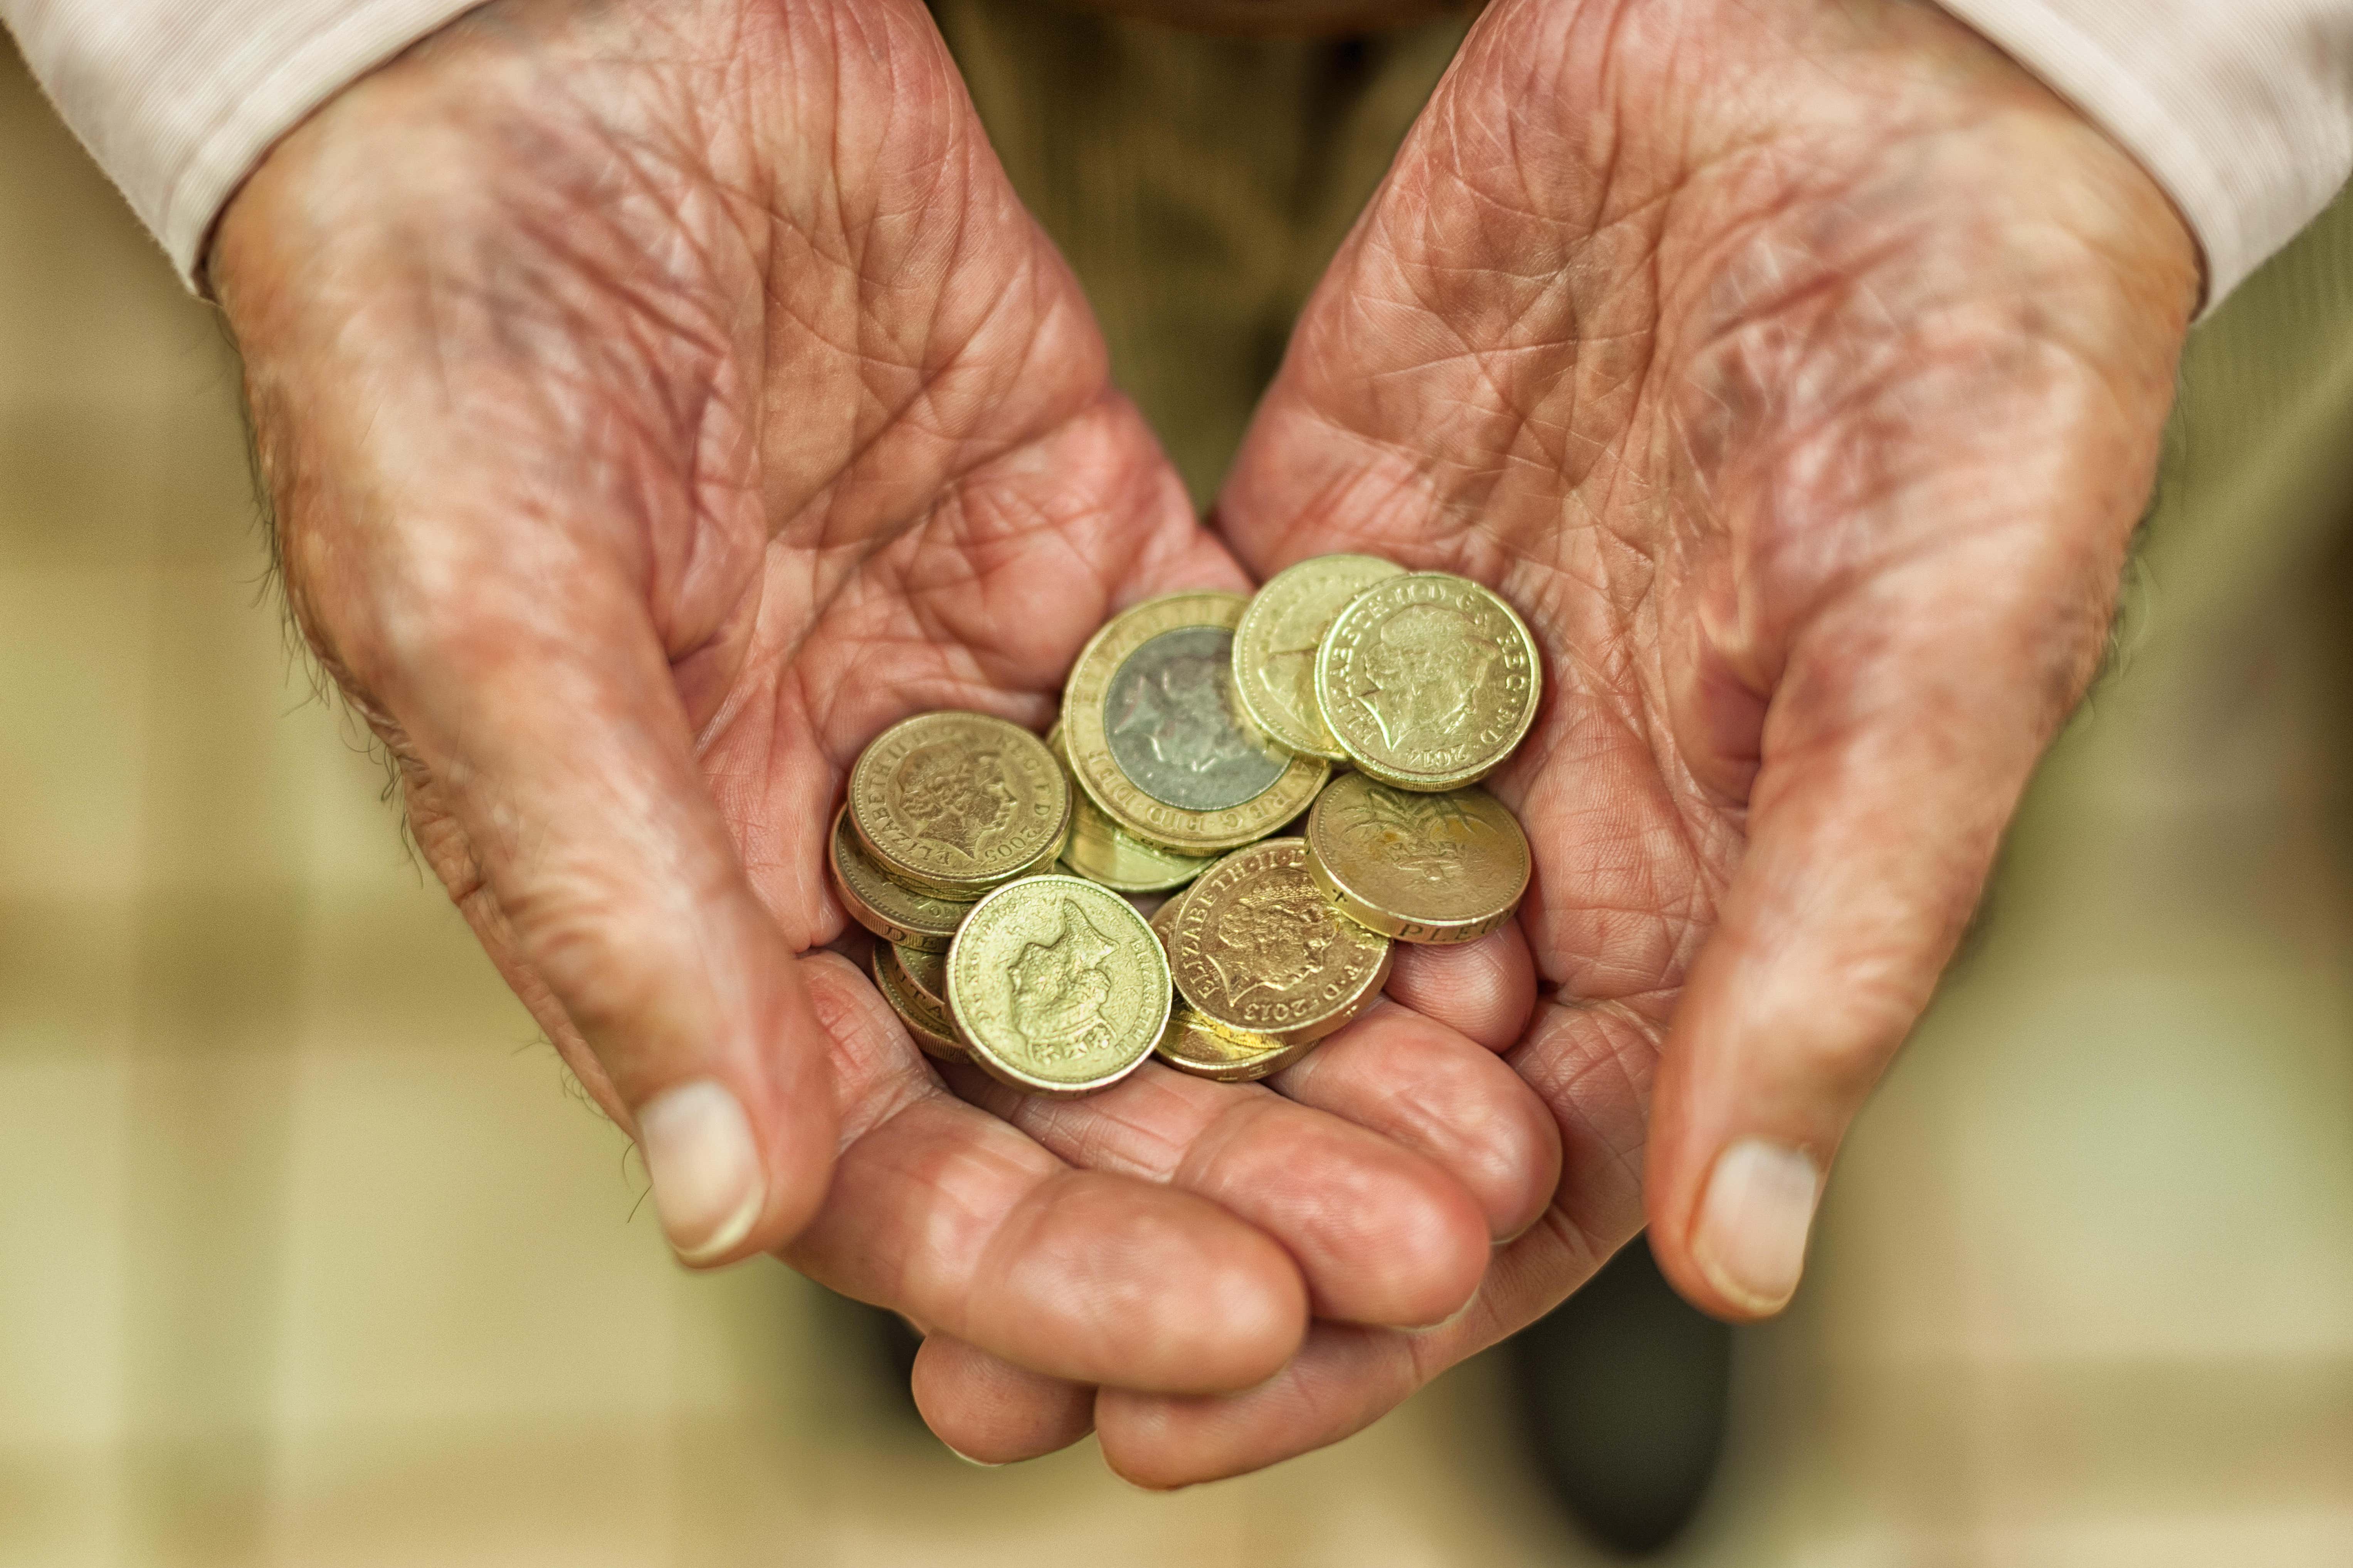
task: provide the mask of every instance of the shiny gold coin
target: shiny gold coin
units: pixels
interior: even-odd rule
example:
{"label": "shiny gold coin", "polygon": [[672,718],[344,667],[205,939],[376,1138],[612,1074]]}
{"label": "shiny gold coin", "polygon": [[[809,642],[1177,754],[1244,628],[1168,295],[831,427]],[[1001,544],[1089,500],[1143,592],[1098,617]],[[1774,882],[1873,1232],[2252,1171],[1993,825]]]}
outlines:
{"label": "shiny gold coin", "polygon": [[[1060,860],[1071,872],[1123,893],[1147,893],[1182,887],[1215,861],[1215,856],[1186,856],[1138,838],[1113,821],[1074,782],[1072,826]],[[1047,746],[1068,766],[1068,756],[1059,722],[1048,731]]]}
{"label": "shiny gold coin", "polygon": [[1306,844],[1296,837],[1263,841],[1229,856],[1196,882],[1173,918],[1171,947],[1175,982],[1185,1002],[1219,1023],[1291,1044],[1317,1040],[1341,1027],[1377,1000],[1389,973],[1393,952],[1389,940],[1345,917],[1308,874]]}
{"label": "shiny gold coin", "polygon": [[852,919],[886,942],[944,953],[970,906],[970,901],[948,900],[920,892],[892,879],[875,865],[858,838],[845,805],[837,815],[831,834],[829,863],[835,886]]}
{"label": "shiny gold coin", "polygon": [[989,889],[1052,864],[1066,836],[1071,810],[1071,791],[1060,764],[1036,735],[999,719],[970,711],[938,711],[915,716],[891,727],[868,746],[852,767],[848,805],[853,827],[871,858],[890,877],[935,896],[976,900]]}
{"label": "shiny gold coin", "polygon": [[1472,942],[1504,924],[1518,907],[1533,870],[1530,845],[1514,815],[1484,789],[1474,787],[1441,793],[1415,793],[1392,788],[1352,773],[1325,788],[1309,815],[1305,835],[1310,875],[1351,919],[1387,936],[1409,942],[1441,944]]}
{"label": "shiny gold coin", "polygon": [[1031,1092],[1068,1099],[1108,1088],[1146,1058],[1159,1038],[1172,1005],[1166,957],[1146,923],[1121,895],[1079,878],[1048,874],[1017,880],[979,900],[951,947],[946,968],[949,1008],[975,1062],[1005,1082]]}
{"label": "shiny gold coin", "polygon": [[1295,752],[1339,763],[1346,757],[1323,719],[1314,687],[1315,657],[1324,636],[1342,609],[1359,593],[1375,583],[1404,573],[1395,563],[1361,554],[1331,554],[1303,560],[1273,576],[1253,595],[1234,633],[1233,674],[1236,693],[1249,717],[1273,740]]}
{"label": "shiny gold coin", "polygon": [[1536,710],[1543,683],[1537,647],[1525,622],[1504,600],[1477,583],[1443,574],[1409,574],[1376,583],[1349,602],[1325,635],[1316,660],[1316,691],[1324,720],[1352,763],[1379,781],[1407,790],[1442,791],[1472,784],[1502,763],[1525,737]]}
{"label": "shiny gold coin", "polygon": [[1176,853],[1201,856],[1247,844],[1281,827],[1306,807],[1328,774],[1327,763],[1289,754],[1255,733],[1238,717],[1231,691],[1232,632],[1248,602],[1239,594],[1202,592],[1169,595],[1134,606],[1105,624],[1082,652],[1064,691],[1062,731],[1073,776],[1106,815],[1132,834]]}
{"label": "shiny gold coin", "polygon": [[872,972],[878,988],[921,1049],[926,1054],[943,1061],[965,1062],[971,1058],[947,1011],[922,992],[903,964],[910,952],[879,942],[873,950]]}
{"label": "shiny gold coin", "polygon": [[[1222,1081],[1250,1081],[1268,1076],[1310,1051],[1319,1041],[1309,1039],[1288,1043],[1270,1037],[1229,1026],[1198,1011],[1179,998],[1155,1047],[1155,1054],[1169,1065],[1192,1075]],[[1148,922],[1166,951],[1171,951],[1176,913],[1182,903],[1182,894],[1166,902]]]}

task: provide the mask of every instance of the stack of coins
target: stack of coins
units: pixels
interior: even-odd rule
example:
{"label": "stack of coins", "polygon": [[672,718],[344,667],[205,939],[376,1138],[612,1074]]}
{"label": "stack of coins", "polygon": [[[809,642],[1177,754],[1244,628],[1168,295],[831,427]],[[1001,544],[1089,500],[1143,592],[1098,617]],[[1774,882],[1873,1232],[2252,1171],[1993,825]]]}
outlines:
{"label": "stack of coins", "polygon": [[[1376,1001],[1390,970],[1393,942],[1472,942],[1511,919],[1528,884],[1533,858],[1517,821],[1476,782],[1507,760],[1527,732],[1542,693],[1539,654],[1525,622],[1497,595],[1475,583],[1357,554],[1300,562],[1250,596],[1208,592],[1176,594],[1134,606],[1105,624],[1080,654],[1066,685],[1059,721],[1044,739],[980,713],[928,712],[890,728],[859,757],[830,840],[834,883],[851,915],[875,934],[874,980],[921,1047],[1040,1095],[1072,1096],[1105,1089],[1155,1053],[1179,1070],[1229,1081],[1260,1078],[1293,1061]],[[1171,893],[1148,923],[1134,900]]]}

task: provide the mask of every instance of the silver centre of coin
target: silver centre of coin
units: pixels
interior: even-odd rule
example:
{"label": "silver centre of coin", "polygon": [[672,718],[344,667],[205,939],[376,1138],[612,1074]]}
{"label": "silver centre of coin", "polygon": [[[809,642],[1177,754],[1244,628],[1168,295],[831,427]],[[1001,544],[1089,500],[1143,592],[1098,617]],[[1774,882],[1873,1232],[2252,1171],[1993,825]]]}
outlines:
{"label": "silver centre of coin", "polygon": [[1232,632],[1210,625],[1174,627],[1148,640],[1123,663],[1110,682],[1105,700],[1105,721],[1112,756],[1131,784],[1165,805],[1200,813],[1226,810],[1257,797],[1284,773],[1287,758],[1250,738],[1236,721],[1229,688]]}

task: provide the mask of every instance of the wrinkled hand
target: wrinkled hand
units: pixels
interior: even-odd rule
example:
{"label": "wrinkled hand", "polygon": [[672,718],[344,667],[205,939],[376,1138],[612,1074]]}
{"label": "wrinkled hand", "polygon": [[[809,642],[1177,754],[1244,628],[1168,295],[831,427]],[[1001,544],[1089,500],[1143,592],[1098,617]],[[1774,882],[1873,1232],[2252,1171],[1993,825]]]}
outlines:
{"label": "wrinkled hand", "polygon": [[1108,388],[1103,347],[1071,278],[1010,194],[927,16],[908,0],[625,0],[608,6],[512,0],[480,10],[340,97],[277,149],[230,208],[214,248],[214,278],[241,347],[290,593],[305,634],[394,754],[416,840],[502,971],[600,1104],[640,1142],[663,1226],[689,1262],[715,1265],[762,1249],[934,1330],[926,1365],[971,1368],[927,1403],[945,1426],[1022,1404],[1013,1440],[1033,1447],[1085,1417],[1062,1379],[1173,1392],[1247,1387],[1278,1370],[1318,1316],[1382,1325],[1433,1321],[1471,1298],[1495,1237],[1532,1223],[1556,1178],[1558,1147],[1542,1106],[1487,1043],[1398,1005],[1381,1008],[1277,1093],[1147,1069],[1110,1095],[1064,1107],[994,1098],[997,1115],[946,1093],[863,975],[824,946],[846,929],[822,869],[829,808],[856,752],[891,721],[931,707],[973,707],[1042,728],[1077,648],[1115,606],[1177,586],[1244,586],[1130,406]]}
{"label": "wrinkled hand", "polygon": [[1491,785],[1524,816],[1539,866],[1520,924],[1546,994],[1509,1058],[1552,1105],[1567,1148],[1562,1184],[1543,1224],[1499,1256],[1472,1311],[1428,1335],[1323,1325],[1271,1384],[1233,1398],[1104,1397],[1097,1411],[1105,1454],[1131,1476],[1168,1484],[1244,1470],[1345,1436],[1444,1367],[1548,1310],[1644,1224],[1665,1269],[1692,1300],[1727,1318],[1772,1313],[1795,1289],[1820,1183],[1857,1107],[1922,1009],[1971,910],[2027,775],[2100,660],[2125,550],[2147,493],[2195,278],[2193,247],[2163,195],[2119,150],[1977,38],[1928,7],[1896,4],[1502,0],[1483,16],[1309,308],[1220,502],[1222,531],[1257,574],[1324,551],[1360,550],[1493,584],[1527,615],[1544,644],[1549,694],[1528,745]]}

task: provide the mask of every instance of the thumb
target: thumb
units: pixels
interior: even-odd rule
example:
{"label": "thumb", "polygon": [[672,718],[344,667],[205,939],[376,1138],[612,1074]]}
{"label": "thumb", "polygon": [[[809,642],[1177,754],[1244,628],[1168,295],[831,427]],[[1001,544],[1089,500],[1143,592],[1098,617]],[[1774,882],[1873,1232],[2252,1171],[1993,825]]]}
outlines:
{"label": "thumb", "polygon": [[693,755],[690,728],[654,627],[623,573],[553,561],[522,572],[487,559],[464,592],[428,595],[409,615],[376,620],[406,628],[380,644],[362,681],[393,720],[417,841],[503,973],[601,1104],[638,1142],[663,1230],[683,1262],[707,1266],[784,1245],[812,1216],[828,1184],[836,1125],[826,1041],[790,943],[754,891]]}
{"label": "thumb", "polygon": [[1749,795],[1748,841],[1710,940],[1693,965],[1659,1065],[1645,1175],[1651,1241],[1663,1269],[1694,1304],[1726,1318],[1749,1319],[1779,1311],[1799,1285],[1810,1226],[1831,1159],[1854,1115],[1926,1005],[1976,905],[2007,825],[2038,756],[2088,675],[2099,639],[2093,616],[2058,636],[2021,637],[1989,610],[1957,626],[1947,601],[1945,636],[1890,634],[1888,622],[1921,624],[1886,601],[1817,628],[1784,671],[1765,721],[1763,760]]}

